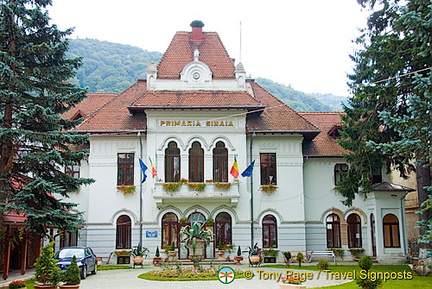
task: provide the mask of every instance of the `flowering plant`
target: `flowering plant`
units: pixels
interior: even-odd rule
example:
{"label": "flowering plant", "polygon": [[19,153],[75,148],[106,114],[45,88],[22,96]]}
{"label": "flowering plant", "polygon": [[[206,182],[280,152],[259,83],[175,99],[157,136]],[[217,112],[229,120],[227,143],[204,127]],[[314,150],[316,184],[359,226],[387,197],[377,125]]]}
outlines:
{"label": "flowering plant", "polygon": [[14,280],[16,281],[12,281],[9,285],[9,288],[11,289],[26,288],[26,282],[21,280]]}
{"label": "flowering plant", "polygon": [[118,187],[117,185],[117,190],[121,191],[125,195],[129,195],[134,193],[136,189],[137,188],[133,185],[119,185]]}
{"label": "flowering plant", "polygon": [[282,282],[282,283],[287,284],[291,284],[300,285],[303,281],[298,277],[291,276],[287,277],[283,277],[281,278]]}
{"label": "flowering plant", "polygon": [[262,185],[260,188],[260,189],[262,192],[270,194],[271,193],[277,189],[277,186],[276,186],[272,184],[268,184],[266,185]]}

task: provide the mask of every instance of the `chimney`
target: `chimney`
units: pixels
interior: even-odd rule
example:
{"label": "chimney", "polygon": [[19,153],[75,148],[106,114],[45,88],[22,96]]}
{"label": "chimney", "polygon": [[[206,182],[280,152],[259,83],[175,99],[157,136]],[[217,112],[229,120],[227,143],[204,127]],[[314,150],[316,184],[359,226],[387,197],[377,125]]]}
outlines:
{"label": "chimney", "polygon": [[198,20],[194,20],[190,25],[192,28],[191,41],[196,43],[200,43],[204,40],[204,36],[202,30],[202,26],[203,28],[204,24],[202,21]]}

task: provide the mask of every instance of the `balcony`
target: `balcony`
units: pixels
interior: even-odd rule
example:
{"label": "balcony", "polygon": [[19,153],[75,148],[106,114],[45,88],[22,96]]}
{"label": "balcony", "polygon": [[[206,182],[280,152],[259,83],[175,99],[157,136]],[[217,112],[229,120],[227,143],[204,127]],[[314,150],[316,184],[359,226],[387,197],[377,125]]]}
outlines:
{"label": "balcony", "polygon": [[203,203],[212,203],[225,204],[235,208],[240,197],[239,190],[239,182],[237,181],[231,183],[165,183],[159,182],[155,183],[155,187],[153,189],[152,194],[158,208],[161,208],[168,205],[174,205],[176,204],[196,202]]}

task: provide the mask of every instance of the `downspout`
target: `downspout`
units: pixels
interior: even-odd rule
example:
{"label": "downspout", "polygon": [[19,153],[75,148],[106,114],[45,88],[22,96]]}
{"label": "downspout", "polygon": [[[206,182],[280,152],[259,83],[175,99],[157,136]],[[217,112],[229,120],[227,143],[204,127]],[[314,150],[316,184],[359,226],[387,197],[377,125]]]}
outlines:
{"label": "downspout", "polygon": [[404,256],[407,256],[407,246],[406,229],[405,210],[405,201],[404,203],[405,198],[408,193],[406,190],[405,193],[401,199],[400,205],[401,215],[401,221],[402,227],[401,225],[402,235],[402,239],[404,244],[404,248],[403,250]]}
{"label": "downspout", "polygon": [[[251,196],[250,201],[250,211],[251,231],[251,248],[253,248],[254,244],[254,216],[253,212],[254,210],[253,193],[254,195],[253,188],[253,173],[250,178],[250,192]],[[256,135],[256,134],[254,131],[251,136],[250,145],[250,163],[252,163],[253,155],[252,157],[253,139]]]}
{"label": "downspout", "polygon": [[[143,187],[143,183],[141,180],[140,185],[140,189],[139,194],[140,198],[139,207],[139,242],[142,246],[143,236],[142,230],[143,228],[143,211],[142,207],[143,203],[142,192]],[[143,157],[143,148],[141,132],[139,131],[138,130],[137,136],[139,137],[140,147],[140,158],[142,161]]]}

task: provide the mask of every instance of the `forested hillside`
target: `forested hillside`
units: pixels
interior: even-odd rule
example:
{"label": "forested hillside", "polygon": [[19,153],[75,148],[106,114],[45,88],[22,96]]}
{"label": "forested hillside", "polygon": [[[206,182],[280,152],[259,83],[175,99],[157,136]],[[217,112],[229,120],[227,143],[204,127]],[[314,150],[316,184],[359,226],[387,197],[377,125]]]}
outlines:
{"label": "forested hillside", "polygon": [[[151,52],[137,47],[92,39],[70,39],[69,55],[72,57],[83,57],[83,66],[79,69],[76,77],[73,81],[80,87],[88,87],[89,92],[121,92],[139,79],[145,79],[148,64],[152,62],[157,63],[163,55],[159,52]],[[277,97],[297,111],[330,111],[341,110],[340,103],[344,98],[332,95],[316,94],[321,97],[320,101],[316,96],[295,90],[290,86],[283,85],[264,78],[257,78],[256,82]],[[332,103],[325,100],[332,100]]]}
{"label": "forested hillside", "polygon": [[148,63],[154,62],[157,63],[163,54],[159,52],[150,52],[137,47],[92,39],[71,39],[70,42],[69,54],[73,57],[83,57],[83,65],[79,70],[75,80],[80,87],[88,87],[90,92],[121,92],[139,79],[145,78]]}

